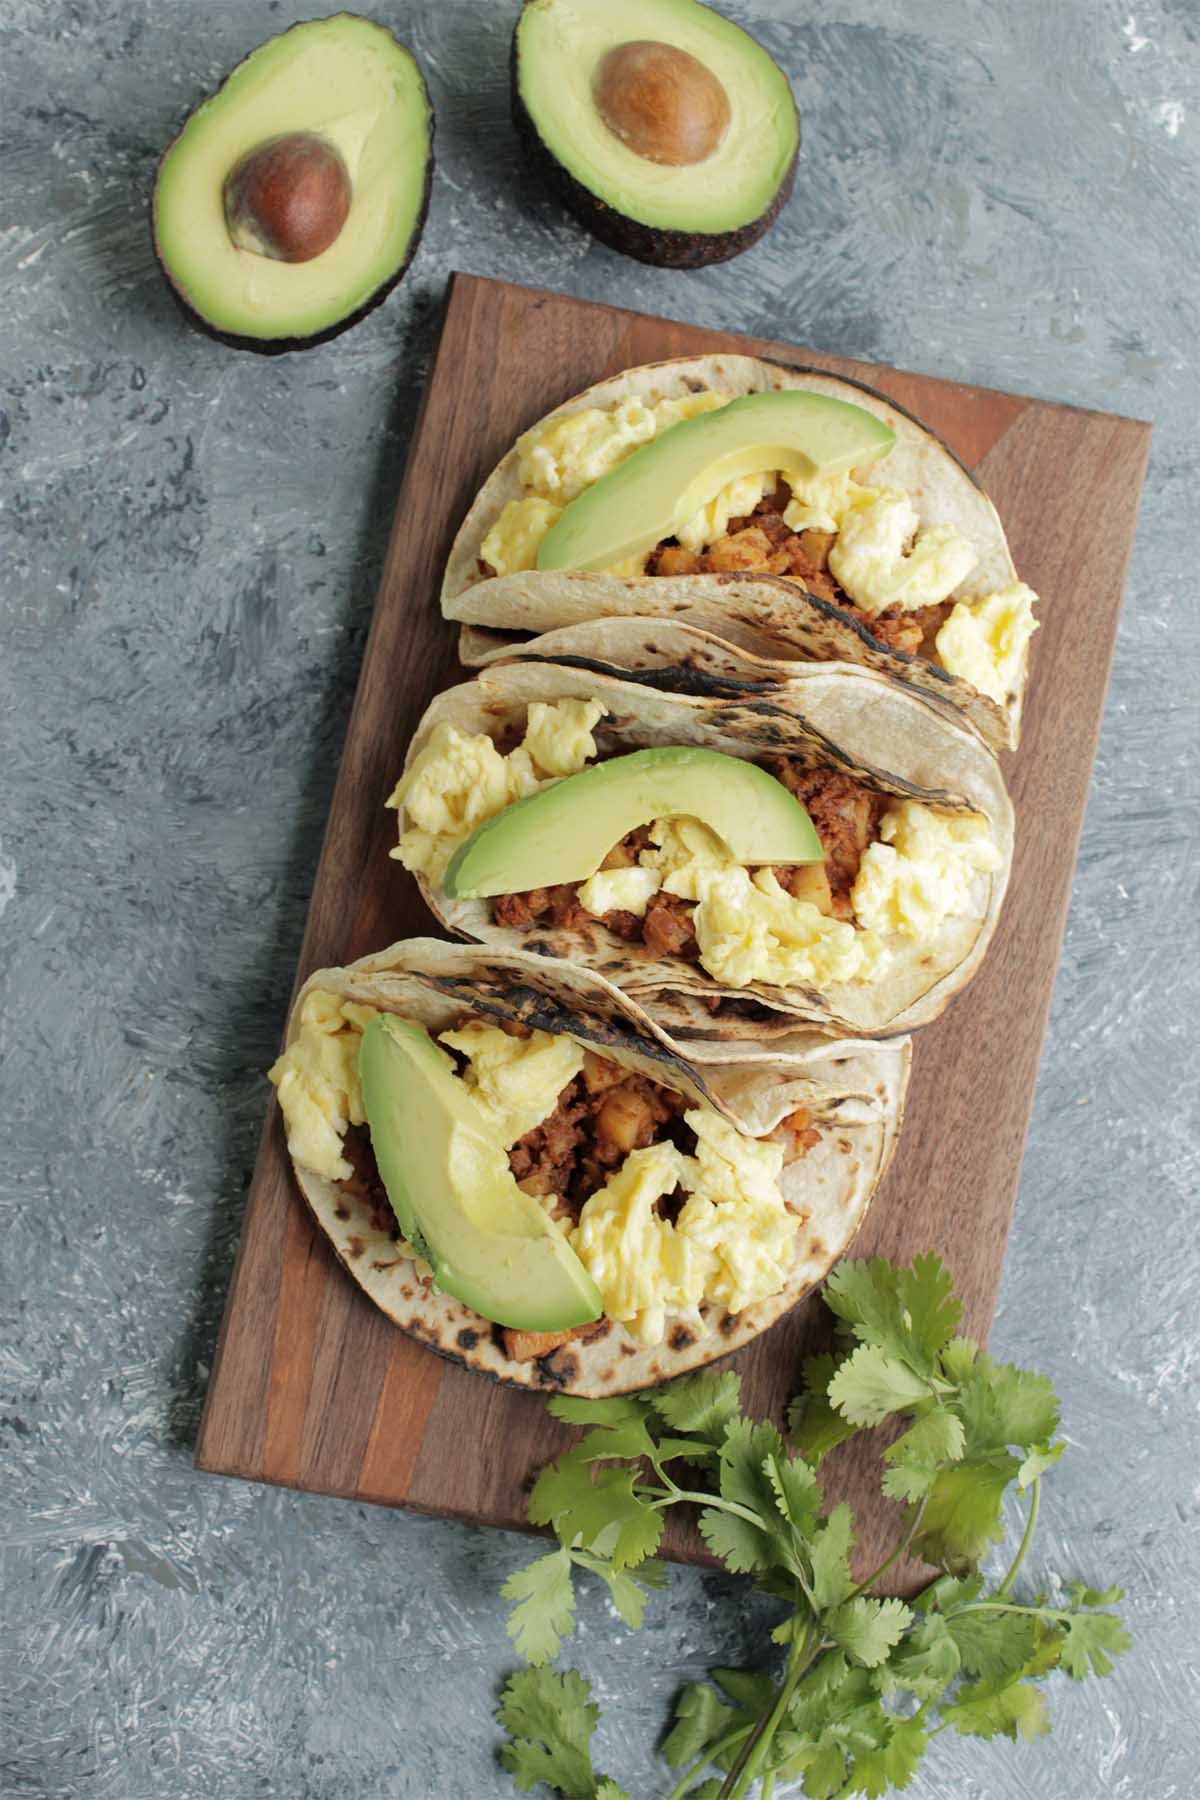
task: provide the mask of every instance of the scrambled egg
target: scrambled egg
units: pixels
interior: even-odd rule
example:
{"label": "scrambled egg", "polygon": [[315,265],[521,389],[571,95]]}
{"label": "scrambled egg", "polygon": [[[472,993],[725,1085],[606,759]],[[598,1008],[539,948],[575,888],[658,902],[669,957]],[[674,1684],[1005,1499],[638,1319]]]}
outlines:
{"label": "scrambled egg", "polygon": [[810,528],[830,532],[838,531],[844,518],[852,508],[867,505],[878,497],[880,490],[855,483],[849,471],[835,474],[808,473],[802,470],[784,470],[782,475],[792,493],[784,512],[784,521],[796,534]]}
{"label": "scrambled egg", "polygon": [[607,710],[599,701],[570,699],[553,703],[530,703],[524,743],[504,756],[485,733],[468,734],[446,721],[439,723],[385,803],[403,814],[399,845],[389,853],[408,869],[438,881],[457,847],[483,822],[511,803],[561,777],[578,771],[597,753],[592,729]]}
{"label": "scrambled egg", "polygon": [[540,544],[563,510],[561,506],[539,495],[530,495],[518,500],[508,501],[486,535],[480,547],[480,556],[499,576],[535,568]]}
{"label": "scrambled egg", "polygon": [[970,910],[973,876],[997,868],[1002,859],[982,816],[941,813],[909,800],[890,806],[881,823],[881,841],[867,847],[852,894],[856,924],[834,918],[782,889],[771,867],[749,869],[733,860],[722,840],[697,820],[685,817],[659,821],[651,827],[652,846],[642,853],[637,868],[602,871],[579,889],[580,904],[596,915],[618,908],[642,916],[657,889],[698,903],[693,917],[702,967],[718,981],[737,988],[759,981],[777,986],[808,985],[816,987],[877,977],[890,961],[889,937],[929,938],[945,918]]}
{"label": "scrambled egg", "polygon": [[759,474],[738,478],[726,484],[710,502],[677,527],[675,534],[681,545],[697,554],[724,535],[731,518],[752,513],[774,482],[773,475]]}
{"label": "scrambled egg", "polygon": [[440,1042],[465,1055],[469,1065],[461,1078],[505,1150],[544,1120],[554,1109],[560,1092],[583,1070],[584,1052],[571,1037],[535,1031],[527,1038],[515,1037],[480,1020],[471,1020],[460,1028],[440,1033]]}
{"label": "scrambled egg", "polygon": [[851,895],[856,918],[871,931],[919,940],[930,936],[943,919],[968,911],[974,875],[995,870],[1002,861],[986,820],[979,815],[937,812],[912,800],[890,807],[881,820],[881,841],[867,846]]}
{"label": "scrambled egg", "polygon": [[728,397],[707,390],[649,406],[639,398],[631,395],[608,409],[591,407],[553,419],[523,435],[517,442],[519,479],[526,490],[563,506],[615,467],[631,453],[669,427],[728,403]]}
{"label": "scrambled egg", "polygon": [[302,1003],[298,1036],[267,1073],[277,1090],[285,1124],[289,1151],[296,1162],[333,1181],[350,1179],[354,1170],[342,1155],[342,1141],[349,1126],[366,1122],[357,1067],[363,1028],[376,1011],[320,989],[311,991]]}
{"label": "scrambled egg", "polygon": [[1038,597],[1025,583],[1019,581],[973,604],[958,602],[935,639],[939,660],[950,673],[961,676],[1001,705],[1018,687],[1025,648],[1038,625],[1031,611]]}
{"label": "scrambled egg", "polygon": [[[688,1157],[667,1141],[631,1153],[610,1181],[587,1201],[570,1242],[601,1291],[606,1315],[620,1321],[643,1344],[656,1344],[664,1336],[667,1316],[695,1314],[707,1300],[735,1312],[777,1293],[786,1281],[794,1255],[798,1218],[788,1211],[778,1185],[784,1159],[781,1146],[748,1138],[706,1107],[684,1113],[698,1140],[696,1157]],[[674,1225],[656,1214],[655,1205],[681,1186],[686,1198]]]}
{"label": "scrambled egg", "polygon": [[626,911],[639,918],[644,917],[650,900],[661,884],[656,870],[635,865],[599,871],[579,886],[578,902],[589,912],[598,917],[612,911]]}
{"label": "scrambled egg", "polygon": [[812,902],[795,899],[780,886],[771,868],[760,868],[753,873],[739,866],[706,879],[693,921],[703,966],[719,981],[734,987],[760,981],[779,986],[804,985],[819,987],[877,975],[886,958],[886,950],[870,933],[857,931],[851,923],[826,916]]}
{"label": "scrambled egg", "polygon": [[[363,1030],[378,1009],[345,1000],[327,990],[315,989],[302,1001],[299,1035],[269,1070],[269,1079],[275,1084],[284,1116],[289,1150],[296,1162],[334,1181],[350,1179],[354,1171],[340,1152],[347,1128],[366,1123],[357,1064]],[[439,1041],[467,1057],[468,1066],[462,1079],[497,1141],[507,1148],[552,1113],[562,1090],[583,1068],[583,1049],[570,1037],[534,1031],[526,1038],[514,1037],[481,1020],[469,1020],[460,1028],[442,1033]]]}
{"label": "scrambled egg", "polygon": [[893,604],[907,611],[942,602],[976,565],[978,557],[970,542],[947,526],[934,526],[920,530],[917,512],[908,496],[894,490],[884,490],[863,504],[851,507],[842,517],[837,538],[829,553],[829,567],[847,594],[862,609],[875,615]]}

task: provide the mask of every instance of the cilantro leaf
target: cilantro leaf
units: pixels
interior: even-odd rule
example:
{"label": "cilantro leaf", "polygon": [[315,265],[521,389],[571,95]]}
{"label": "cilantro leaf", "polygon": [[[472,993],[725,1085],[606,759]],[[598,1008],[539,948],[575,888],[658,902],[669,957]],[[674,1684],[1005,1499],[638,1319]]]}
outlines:
{"label": "cilantro leaf", "polygon": [[719,1667],[711,1670],[711,1677],[728,1697],[737,1705],[753,1716],[758,1716],[775,1701],[775,1688],[770,1676],[758,1671]]}
{"label": "cilantro leaf", "polygon": [[639,1564],[634,1575],[616,1568],[606,1559],[575,1550],[571,1555],[573,1561],[603,1579],[609,1589],[615,1608],[625,1624],[632,1630],[640,1629],[643,1621],[646,1589],[663,1587],[667,1582],[666,1565],[656,1558],[649,1558]]}
{"label": "cilantro leaf", "polygon": [[570,1454],[573,1459],[588,1463],[605,1460],[633,1460],[654,1454],[654,1447],[644,1416],[589,1430],[571,1449]]}
{"label": "cilantro leaf", "polygon": [[695,1761],[706,1746],[719,1740],[732,1726],[738,1715],[734,1709],[724,1704],[707,1683],[693,1683],[684,1688],[676,1704],[675,1722],[662,1747],[663,1756],[671,1767],[684,1767]]}
{"label": "cilantro leaf", "polygon": [[[546,1669],[528,1669],[509,1678],[496,1717],[511,1739],[501,1750],[501,1761],[513,1776],[519,1791],[527,1793],[541,1781],[569,1800],[597,1800],[598,1785],[592,1769],[590,1744],[599,1714],[597,1707],[589,1702],[590,1686],[575,1670],[567,1670],[560,1676]],[[607,1800],[613,1800],[621,1792],[610,1785]]]}
{"label": "cilantro leaf", "polygon": [[1031,1615],[1017,1612],[967,1611],[950,1614],[946,1621],[946,1628],[958,1649],[963,1668],[972,1675],[993,1679],[1011,1678],[1023,1672],[1035,1649],[1035,1625]]}
{"label": "cilantro leaf", "polygon": [[1105,1612],[1072,1613],[1062,1621],[1063,1633],[1060,1654],[1061,1664],[1074,1679],[1083,1679],[1091,1672],[1098,1676],[1108,1675],[1114,1667],[1112,1658],[1127,1652],[1133,1640],[1117,1615]]}
{"label": "cilantro leaf", "polygon": [[830,1355],[804,1360],[803,1369],[805,1388],[791,1401],[787,1416],[789,1433],[796,1447],[814,1467],[818,1467],[826,1454],[839,1443],[855,1435],[859,1428],[834,1411],[828,1400],[828,1387],[838,1367],[837,1359]]}
{"label": "cilantro leaf", "polygon": [[840,1605],[825,1621],[826,1631],[847,1653],[852,1659],[865,1667],[874,1667],[883,1662],[912,1622],[913,1614],[907,1605],[897,1599],[880,1600],[861,1596]]}
{"label": "cilantro leaf", "polygon": [[989,1739],[1002,1735],[1028,1742],[1050,1730],[1050,1719],[1042,1690],[1028,1681],[981,1680],[961,1688],[953,1704],[943,1709],[943,1720],[961,1734]]}
{"label": "cilantro leaf", "polygon": [[709,1548],[732,1573],[755,1573],[772,1567],[776,1561],[777,1543],[771,1534],[737,1515],[715,1508],[706,1508],[700,1513],[697,1523],[698,1530]]}
{"label": "cilantro leaf", "polygon": [[908,1785],[927,1746],[927,1735],[919,1718],[892,1719],[884,1742],[876,1747],[862,1750],[855,1756],[849,1785],[842,1791],[846,1794],[862,1794],[872,1800]]}
{"label": "cilantro leaf", "polygon": [[961,1304],[954,1295],[952,1278],[939,1257],[929,1254],[915,1258],[911,1268],[897,1268],[878,1256],[869,1262],[850,1260],[838,1264],[826,1285],[825,1301],[861,1343],[874,1346],[927,1378],[935,1373],[937,1355],[950,1340],[961,1316]]}
{"label": "cilantro leaf", "polygon": [[548,1662],[557,1655],[563,1637],[568,1634],[574,1623],[575,1606],[570,1555],[565,1549],[557,1549],[511,1574],[501,1588],[501,1596],[516,1603],[506,1624],[517,1652],[525,1661],[536,1665]]}
{"label": "cilantro leaf", "polygon": [[775,1486],[766,1471],[769,1459],[779,1462],[786,1460],[781,1438],[774,1426],[766,1421],[755,1423],[743,1417],[728,1427],[720,1452],[719,1483],[721,1497],[755,1512],[761,1521],[761,1533],[768,1549],[781,1542],[781,1529],[776,1529],[779,1516]]}
{"label": "cilantro leaf", "polygon": [[953,1279],[939,1256],[930,1253],[916,1256],[910,1268],[901,1268],[897,1274],[897,1294],[912,1355],[912,1345],[918,1346],[932,1367],[935,1358],[951,1340],[961,1317],[962,1307],[954,1292]]}
{"label": "cilantro leaf", "polygon": [[624,1511],[610,1554],[614,1572],[640,1565],[653,1556],[660,1542],[664,1526],[663,1512],[637,1500],[635,1507]]}
{"label": "cilantro leaf", "polygon": [[939,1471],[928,1492],[921,1527],[913,1541],[913,1552],[956,1573],[964,1573],[1003,1532],[1000,1521],[1001,1502],[1005,1490],[1019,1466],[1016,1458],[1005,1453],[972,1458]]}
{"label": "cilantro leaf", "polygon": [[901,1361],[887,1356],[883,1350],[873,1345],[862,1345],[841,1364],[829,1385],[828,1394],[829,1403],[855,1425],[876,1425],[894,1411],[910,1407],[929,1397],[929,1386]]}
{"label": "cilantro leaf", "polygon": [[904,1334],[897,1288],[898,1270],[881,1257],[869,1260],[845,1258],[836,1265],[826,1283],[823,1297],[828,1308],[860,1341],[891,1351],[903,1342]]}
{"label": "cilantro leaf", "polygon": [[1035,1446],[1026,1457],[1019,1468],[1016,1479],[1018,1487],[1023,1491],[1029,1487],[1034,1480],[1061,1459],[1065,1446],[1061,1441],[1057,1443]]}
{"label": "cilantro leaf", "polygon": [[555,1395],[548,1400],[548,1409],[552,1416],[565,1422],[582,1425],[613,1426],[645,1417],[646,1408],[637,1396],[620,1396],[604,1399],[593,1399],[570,1395]]}
{"label": "cilantro leaf", "polygon": [[884,1459],[890,1466],[883,1478],[883,1492],[890,1498],[912,1500],[920,1498],[931,1486],[939,1464],[956,1461],[964,1452],[965,1434],[961,1419],[947,1407],[939,1405],[916,1420],[911,1428],[883,1451]]}
{"label": "cilantro leaf", "polygon": [[636,1469],[583,1464],[572,1451],[541,1472],[533,1487],[526,1511],[534,1524],[552,1524],[564,1545],[595,1549],[612,1556],[615,1568],[631,1565],[654,1552],[662,1532],[662,1516],[634,1493]]}
{"label": "cilantro leaf", "polygon": [[854,1542],[854,1523],[852,1509],[844,1501],[833,1508],[813,1540],[810,1553],[813,1598],[820,1611],[839,1605],[853,1585],[849,1567],[849,1554]]}
{"label": "cilantro leaf", "polygon": [[968,1451],[973,1455],[1014,1446],[1027,1450],[1050,1441],[1059,1423],[1059,1406],[1053,1385],[1048,1379],[1008,1365],[998,1365],[985,1355],[978,1357],[974,1370],[961,1385],[960,1404],[966,1430]]}
{"label": "cilantro leaf", "polygon": [[1118,1584],[1103,1590],[1092,1589],[1081,1583],[1070,1583],[1068,1589],[1072,1603],[1076,1607],[1094,1608],[1111,1606],[1124,1598],[1124,1588]]}
{"label": "cilantro leaf", "polygon": [[946,1379],[957,1385],[963,1383],[971,1373],[979,1355],[979,1348],[975,1340],[964,1337],[955,1337],[941,1351],[940,1362],[942,1371]]}
{"label": "cilantro leaf", "polygon": [[719,1373],[707,1370],[652,1391],[647,1397],[654,1410],[674,1431],[694,1434],[715,1443],[721,1443],[727,1425],[737,1417],[740,1404],[740,1378],[734,1370],[726,1370]]}
{"label": "cilantro leaf", "polygon": [[912,1692],[923,1700],[930,1700],[942,1693],[959,1672],[961,1665],[960,1652],[945,1619],[935,1613],[924,1616],[878,1670],[877,1681],[881,1694],[888,1695],[900,1690]]}
{"label": "cilantro leaf", "polygon": [[820,1513],[822,1495],[813,1470],[803,1459],[784,1456],[768,1455],[764,1462],[764,1471],[773,1490],[780,1515],[806,1536],[813,1531]]}

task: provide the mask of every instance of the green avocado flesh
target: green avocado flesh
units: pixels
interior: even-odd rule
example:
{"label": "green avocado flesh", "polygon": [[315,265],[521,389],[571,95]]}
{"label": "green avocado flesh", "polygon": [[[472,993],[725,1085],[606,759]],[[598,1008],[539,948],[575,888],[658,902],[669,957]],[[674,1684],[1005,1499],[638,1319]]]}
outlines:
{"label": "green avocado flesh", "polygon": [[753,474],[799,468],[806,473],[836,474],[886,456],[896,442],[890,428],[869,410],[815,390],[778,390],[745,395],[720,408],[676,424],[634,452],[571,501],[542,540],[537,555],[537,569],[604,570],[628,558],[644,556],[714,498],[727,483]]}
{"label": "green avocado flesh", "polygon": [[[739,230],[765,215],[793,166],[799,141],[799,120],[787,77],[765,50],[738,26],[694,0],[527,0],[516,29],[517,93],[543,147],[572,178],[615,213],[657,229],[700,234],[720,234]],[[718,146],[700,161],[679,167],[650,160],[613,133],[595,102],[598,71],[608,53],[627,43],[649,40],[685,51],[714,74],[726,90],[730,119]]]}
{"label": "green avocado flesh", "polygon": [[[421,74],[412,56],[384,29],[363,18],[344,14],[295,27],[257,48],[191,116],[160,164],[153,204],[156,247],[164,270],[187,304],[215,330],[262,340],[313,337],[350,318],[403,271],[423,220],[431,155],[432,114]],[[314,134],[338,151],[350,176],[351,200],[345,223],[330,246],[307,262],[284,262],[234,245],[227,226],[224,199],[225,179],[246,154],[268,141],[297,133]]]}
{"label": "green avocado flesh", "polygon": [[455,1073],[451,1058],[420,1027],[394,1015],[380,1013],[366,1025],[359,1057],[359,1072],[370,1135],[381,1178],[403,1233],[430,1257],[437,1285],[486,1319],[517,1329],[538,1332],[563,1330],[601,1317],[601,1296],[585,1268],[536,1199],[517,1187],[502,1146],[489,1132],[470,1093]]}
{"label": "green avocado flesh", "polygon": [[747,866],[823,862],[824,852],[807,812],[781,782],[756,765],[726,754],[694,747],[670,746],[638,751],[594,765],[514,803],[478,827],[452,858],[442,881],[445,894],[457,898],[486,897],[588,879],[624,835],[655,820],[684,815],[698,819],[724,841],[734,859]]}

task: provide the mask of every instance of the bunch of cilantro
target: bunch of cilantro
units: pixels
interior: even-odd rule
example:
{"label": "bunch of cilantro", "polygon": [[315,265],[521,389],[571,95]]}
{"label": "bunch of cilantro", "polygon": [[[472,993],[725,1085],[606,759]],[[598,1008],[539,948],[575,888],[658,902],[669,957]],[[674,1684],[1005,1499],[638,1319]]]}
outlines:
{"label": "bunch of cilantro", "polygon": [[[790,1450],[774,1425],[742,1416],[737,1374],[705,1372],[644,1394],[599,1401],[560,1397],[549,1403],[556,1417],[590,1429],[536,1480],[528,1506],[531,1522],[552,1526],[560,1546],[510,1577],[502,1592],[515,1603],[508,1629],[528,1667],[508,1680],[497,1717],[508,1735],[500,1756],[523,1793],[542,1783],[569,1800],[630,1800],[616,1782],[594,1773],[589,1745],[599,1715],[581,1675],[547,1668],[573,1624],[575,1570],[601,1577],[627,1625],[640,1626],[647,1592],[666,1581],[657,1551],[670,1507],[697,1506],[699,1531],[727,1570],[748,1575],[787,1609],[773,1633],[783,1664],[780,1672],[719,1669],[681,1693],[662,1753],[681,1774],[668,1800],[741,1800],[757,1782],[763,1800],[790,1783],[813,1800],[882,1795],[907,1784],[931,1739],[941,1732],[1031,1739],[1050,1729],[1041,1677],[1059,1667],[1075,1678],[1107,1674],[1131,1640],[1111,1606],[1122,1594],[1072,1585],[1055,1605],[1012,1597],[1033,1536],[1043,1473],[1061,1457],[1058,1401],[1048,1379],[993,1360],[956,1331],[962,1310],[941,1260],[930,1254],[901,1269],[882,1260],[841,1262],[824,1289],[838,1329],[834,1352],[804,1364],[804,1390],[789,1409]],[[883,1448],[883,1494],[904,1504],[903,1526],[891,1554],[861,1581],[850,1573],[856,1524],[845,1502],[825,1513],[816,1471],[831,1448],[886,1420],[905,1427]],[[1012,1483],[1028,1498],[1024,1533],[1005,1575],[988,1588],[979,1562],[1002,1537],[1002,1499]],[[942,1571],[908,1604],[870,1591],[905,1553]]]}

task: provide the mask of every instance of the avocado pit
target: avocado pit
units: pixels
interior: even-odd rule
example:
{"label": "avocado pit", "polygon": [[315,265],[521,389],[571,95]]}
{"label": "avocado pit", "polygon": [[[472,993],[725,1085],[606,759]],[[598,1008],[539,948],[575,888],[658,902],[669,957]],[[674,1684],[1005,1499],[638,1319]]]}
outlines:
{"label": "avocado pit", "polygon": [[674,167],[690,166],[705,161],[717,150],[729,127],[731,115],[729,96],[719,78],[698,58],[677,46],[652,40],[635,40],[615,46],[598,63],[594,84],[594,101],[607,128],[633,152],[654,163]]}
{"label": "avocado pit", "polygon": [[314,132],[293,132],[269,139],[244,155],[226,177],[223,193],[226,227],[236,248],[292,264],[311,261],[330,247],[339,236],[350,210],[352,191],[349,173],[338,149]]}

